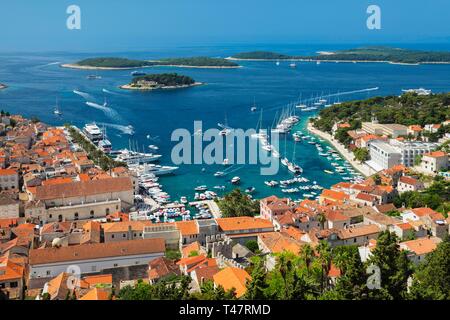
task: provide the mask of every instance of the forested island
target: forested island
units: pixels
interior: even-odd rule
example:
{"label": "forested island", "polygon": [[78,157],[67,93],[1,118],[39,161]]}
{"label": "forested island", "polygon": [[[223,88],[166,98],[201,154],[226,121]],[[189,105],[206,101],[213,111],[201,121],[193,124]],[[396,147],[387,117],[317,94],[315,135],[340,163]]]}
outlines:
{"label": "forested island", "polygon": [[131,69],[144,67],[148,67],[152,65],[150,62],[141,60],[133,60],[124,58],[106,57],[102,57],[98,58],[90,58],[79,61],[73,64],[66,64],[60,65],[63,67],[81,69],[103,69],[107,70],[116,69]]}
{"label": "forested island", "polygon": [[126,85],[119,87],[123,89],[136,90],[145,90],[168,89],[185,88],[202,84],[201,82],[196,82],[193,78],[175,73],[165,73],[161,74],[151,74],[143,76],[134,77],[131,83]]}
{"label": "forested island", "polygon": [[105,70],[124,69],[131,69],[156,66],[192,67],[193,68],[236,68],[240,67],[237,63],[221,58],[199,57],[175,58],[167,58],[156,60],[135,60],[123,58],[109,57],[101,57],[99,58],[90,58],[82,60],[72,64],[63,64],[62,67],[80,69],[101,69]]}
{"label": "forested island", "polygon": [[[414,93],[406,93],[400,96],[374,97],[366,100],[345,102],[338,105],[334,105],[321,110],[318,117],[313,120],[314,127],[325,132],[331,133],[334,122],[335,123],[343,121],[349,122],[353,129],[361,128],[361,122],[370,122],[374,115],[380,123],[392,123],[401,124],[406,126],[413,125],[422,125],[440,123],[450,118],[450,93],[435,94],[427,95],[418,95]],[[438,132],[434,135],[441,135],[446,132]],[[440,130],[449,130],[443,126]],[[430,137],[433,141],[435,137]]]}
{"label": "forested island", "polygon": [[430,51],[413,50],[379,46],[374,47],[367,47],[345,50],[340,50],[333,52],[323,52],[317,55],[313,56],[287,55],[266,51],[257,51],[240,53],[228,58],[230,60],[288,60],[311,61],[328,61],[333,62],[337,61],[348,62],[385,62],[403,64],[420,64],[429,63],[433,64],[446,63],[450,63],[450,52]]}
{"label": "forested island", "polygon": [[160,65],[161,66],[171,66],[184,67],[205,68],[236,68],[241,67],[237,63],[230,61],[226,59],[219,58],[203,57],[189,57],[187,58],[169,58],[156,60],[151,62],[156,66]]}

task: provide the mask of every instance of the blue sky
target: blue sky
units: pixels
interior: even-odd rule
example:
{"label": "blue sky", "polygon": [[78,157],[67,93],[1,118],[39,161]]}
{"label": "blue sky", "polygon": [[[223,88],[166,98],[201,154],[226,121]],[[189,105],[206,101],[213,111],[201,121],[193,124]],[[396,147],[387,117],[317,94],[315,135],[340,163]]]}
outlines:
{"label": "blue sky", "polygon": [[[105,0],[41,0],[37,1],[21,0],[8,1],[4,0],[0,4],[0,25],[2,32],[0,44],[0,51],[22,51],[73,50],[80,51],[99,50],[103,51],[126,50],[137,50],[161,46],[175,46],[240,43],[363,43],[450,42],[450,28],[449,23],[450,1],[446,0],[423,1],[419,0],[325,0],[317,1],[295,0],[134,0],[123,1]],[[371,4],[379,5],[382,11],[382,30],[369,31],[366,26],[366,9]],[[66,8],[72,4],[80,6],[82,15],[82,29],[74,31],[66,29]]]}

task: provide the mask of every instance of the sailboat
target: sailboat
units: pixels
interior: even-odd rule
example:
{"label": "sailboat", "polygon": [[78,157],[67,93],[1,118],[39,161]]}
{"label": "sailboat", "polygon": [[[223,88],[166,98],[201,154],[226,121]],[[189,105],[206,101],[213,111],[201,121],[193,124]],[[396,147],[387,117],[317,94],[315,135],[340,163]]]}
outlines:
{"label": "sailboat", "polygon": [[294,62],[290,63],[289,67],[290,66],[292,68],[296,68],[296,64],[297,63]]}
{"label": "sailboat", "polygon": [[218,123],[218,126],[222,129],[219,133],[219,135],[224,136],[225,136],[231,133],[232,129],[229,127],[228,126],[227,117],[225,114],[225,124]]}
{"label": "sailboat", "polygon": [[60,116],[62,115],[62,113],[59,108],[58,103],[58,99],[56,99],[56,104],[55,108],[53,112],[55,115]]}

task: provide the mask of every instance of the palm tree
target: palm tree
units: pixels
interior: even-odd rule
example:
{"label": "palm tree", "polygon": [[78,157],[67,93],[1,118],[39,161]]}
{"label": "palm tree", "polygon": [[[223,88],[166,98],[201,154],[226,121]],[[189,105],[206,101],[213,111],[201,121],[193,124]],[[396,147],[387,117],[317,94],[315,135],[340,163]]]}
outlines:
{"label": "palm tree", "polygon": [[328,281],[328,274],[330,270],[331,266],[332,258],[332,253],[331,248],[328,242],[324,241],[320,241],[319,245],[317,247],[317,251],[319,255],[319,260],[321,264],[322,269],[321,278],[321,291],[323,292],[327,285]]}
{"label": "palm tree", "polygon": [[321,213],[318,213],[317,218],[318,220],[321,225],[321,229],[325,229],[325,224],[327,221],[327,219],[324,213],[323,212],[319,212]]}
{"label": "palm tree", "polygon": [[314,257],[314,250],[311,246],[310,244],[306,244],[301,247],[300,254],[301,259],[304,261],[308,272],[309,273],[310,266],[312,261]]}

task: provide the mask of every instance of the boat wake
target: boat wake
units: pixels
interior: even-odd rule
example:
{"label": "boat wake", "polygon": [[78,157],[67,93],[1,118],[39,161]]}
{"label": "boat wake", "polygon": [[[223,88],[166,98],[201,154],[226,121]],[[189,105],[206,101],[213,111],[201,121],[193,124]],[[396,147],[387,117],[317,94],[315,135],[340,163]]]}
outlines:
{"label": "boat wake", "polygon": [[46,66],[57,65],[61,63],[62,62],[56,61],[58,62],[52,62],[44,65],[42,66]]}
{"label": "boat wake", "polygon": [[117,130],[124,134],[131,135],[133,135],[135,132],[133,126],[129,125],[128,126],[116,124],[106,123],[98,123],[99,125],[112,128]]}
{"label": "boat wake", "polygon": [[120,94],[106,89],[104,88],[103,87],[102,92],[109,94],[115,95],[119,95]]}
{"label": "boat wake", "polygon": [[82,97],[86,100],[94,100],[94,99],[90,94],[76,90],[73,90],[73,94],[74,93]]}
{"label": "boat wake", "polygon": [[87,105],[96,109],[103,111],[105,114],[107,116],[113,119],[118,119],[119,117],[118,113],[114,110],[106,106],[106,104],[101,105],[93,102],[87,101],[86,104]]}

